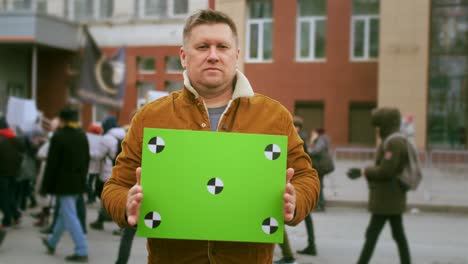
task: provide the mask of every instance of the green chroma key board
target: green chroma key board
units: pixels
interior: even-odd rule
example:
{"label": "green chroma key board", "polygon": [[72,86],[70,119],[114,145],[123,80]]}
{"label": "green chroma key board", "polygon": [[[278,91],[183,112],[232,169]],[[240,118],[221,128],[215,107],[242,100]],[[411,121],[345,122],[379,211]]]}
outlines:
{"label": "green chroma key board", "polygon": [[144,198],[141,206],[137,234],[143,237],[181,239],[282,243],[284,223],[283,214],[283,194],[286,180],[287,136],[180,130],[145,128],[142,151],[142,169],[141,182]]}

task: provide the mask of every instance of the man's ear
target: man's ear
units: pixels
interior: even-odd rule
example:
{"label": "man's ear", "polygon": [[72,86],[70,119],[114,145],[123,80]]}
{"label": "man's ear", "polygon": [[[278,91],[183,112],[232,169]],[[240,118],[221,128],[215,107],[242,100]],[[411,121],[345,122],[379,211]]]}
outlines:
{"label": "man's ear", "polygon": [[182,46],[179,51],[179,53],[181,64],[184,69],[186,68],[186,56],[185,51],[183,46]]}

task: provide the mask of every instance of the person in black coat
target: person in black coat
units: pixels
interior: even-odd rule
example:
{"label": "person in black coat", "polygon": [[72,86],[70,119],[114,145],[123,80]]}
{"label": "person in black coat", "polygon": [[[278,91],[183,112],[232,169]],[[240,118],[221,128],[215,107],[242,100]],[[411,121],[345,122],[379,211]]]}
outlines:
{"label": "person in black coat", "polygon": [[0,246],[6,234],[5,228],[10,227],[15,222],[19,221],[20,214],[17,209],[15,197],[15,184],[17,176],[18,176],[22,160],[22,147],[16,137],[15,133],[8,125],[4,117],[0,117],[0,209],[3,213],[3,218],[0,227]]}
{"label": "person in black coat", "polygon": [[85,133],[79,126],[77,122],[78,118],[78,111],[70,107],[66,107],[60,113],[59,117],[61,122],[61,126],[54,134],[51,139],[50,144],[41,192],[49,194],[56,195],[59,206],[59,211],[57,221],[54,226],[52,234],[43,239],[43,243],[46,247],[49,254],[53,254],[64,230],[69,231],[75,245],[75,253],[66,257],[66,261],[76,261],[83,262],[88,260],[88,245],[86,236],[78,218],[77,207],[77,202],[80,196],[86,192],[86,180],[90,158],[88,141]]}

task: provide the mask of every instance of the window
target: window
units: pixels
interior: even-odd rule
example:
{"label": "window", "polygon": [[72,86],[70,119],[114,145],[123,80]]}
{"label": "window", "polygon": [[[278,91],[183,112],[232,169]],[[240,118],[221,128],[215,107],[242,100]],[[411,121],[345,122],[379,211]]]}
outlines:
{"label": "window", "polygon": [[152,57],[137,57],[137,63],[138,73],[143,74],[152,74],[156,72],[155,64],[155,59]]}
{"label": "window", "polygon": [[171,73],[179,73],[183,71],[184,70],[181,63],[180,58],[179,56],[166,56],[165,58],[166,72]]}
{"label": "window", "polygon": [[99,0],[101,1],[96,1],[98,5],[99,9],[97,18],[102,19],[108,18],[112,17],[113,13],[114,5],[114,0]]}
{"label": "window", "polygon": [[457,149],[466,149],[468,144],[468,38],[468,1],[442,0],[432,0],[431,22],[429,66],[427,133],[427,142],[430,148]]}
{"label": "window", "polygon": [[162,18],[167,17],[171,18],[180,17],[185,17],[188,13],[188,0],[137,0],[136,4],[136,8],[138,17],[150,17]]}
{"label": "window", "polygon": [[182,89],[183,87],[183,82],[181,81],[165,81],[165,90],[170,93],[174,91],[178,91]]}
{"label": "window", "polygon": [[31,10],[36,11],[40,13],[46,13],[47,9],[47,0],[0,0],[0,10]]}
{"label": "window", "polygon": [[171,0],[172,4],[169,5],[169,12],[170,16],[183,16],[187,14],[188,14],[188,1],[186,0]]}
{"label": "window", "polygon": [[93,105],[93,123],[99,123],[99,124],[103,121],[106,116],[107,118],[110,109],[104,106],[100,105]]}
{"label": "window", "polygon": [[65,12],[70,20],[80,21],[95,20],[108,18],[112,16],[113,12],[113,8],[114,0],[67,0],[65,7]]}
{"label": "window", "polygon": [[296,58],[300,61],[324,60],[325,56],[326,21],[326,0],[298,0],[298,16],[296,30]]}
{"label": "window", "polygon": [[32,4],[31,0],[12,0],[12,9],[15,10],[31,10],[32,8]]}
{"label": "window", "polygon": [[379,0],[353,0],[353,14],[351,24],[351,52],[353,60],[366,60],[378,58],[379,38]]}
{"label": "window", "polygon": [[22,98],[27,98],[27,92],[25,87],[23,83],[19,82],[8,82],[7,85],[7,92],[8,96],[12,96]]}
{"label": "window", "polygon": [[70,1],[68,13],[71,20],[79,21],[83,21],[92,19],[93,17],[93,1],[91,0],[68,0]]}
{"label": "window", "polygon": [[246,60],[248,62],[255,62],[268,61],[272,60],[272,41],[273,21],[272,17],[273,9],[272,2],[269,0],[253,0],[248,2],[248,12],[249,16],[247,22],[247,35],[246,39],[247,43]]}
{"label": "window", "polygon": [[36,11],[39,13],[46,14],[47,12],[47,0],[36,0]]}
{"label": "window", "polygon": [[155,90],[155,84],[152,82],[138,82],[137,85],[137,107],[139,108],[145,104],[147,100],[147,95],[149,91]]}

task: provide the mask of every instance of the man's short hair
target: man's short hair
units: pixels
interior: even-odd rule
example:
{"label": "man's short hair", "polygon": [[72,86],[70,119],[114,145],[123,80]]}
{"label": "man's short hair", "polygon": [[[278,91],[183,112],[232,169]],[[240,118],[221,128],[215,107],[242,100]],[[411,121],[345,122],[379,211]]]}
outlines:
{"label": "man's short hair", "polygon": [[220,11],[209,9],[203,9],[191,15],[186,21],[183,32],[183,41],[184,45],[189,37],[192,29],[198,25],[213,24],[227,24],[230,28],[234,36],[237,45],[238,40],[237,29],[235,24],[233,20],[226,14]]}
{"label": "man's short hair", "polygon": [[78,111],[76,107],[74,106],[67,105],[60,111],[59,116],[60,119],[65,122],[77,122],[78,120]]}

